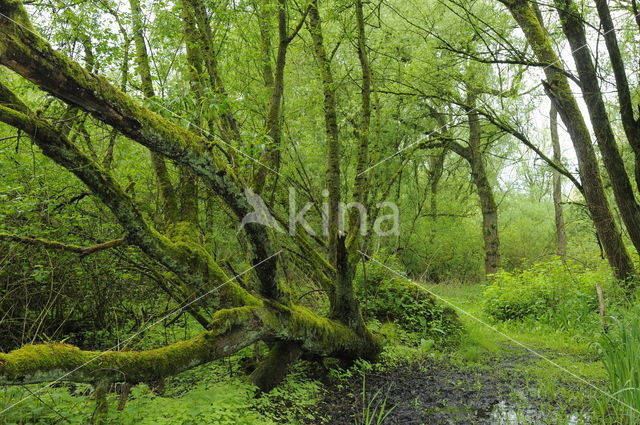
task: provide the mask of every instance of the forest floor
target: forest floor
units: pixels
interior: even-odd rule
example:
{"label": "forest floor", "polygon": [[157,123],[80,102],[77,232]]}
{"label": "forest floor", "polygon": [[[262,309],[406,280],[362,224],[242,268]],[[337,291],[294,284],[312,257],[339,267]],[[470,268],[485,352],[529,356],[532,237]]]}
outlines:
{"label": "forest floor", "polygon": [[[191,424],[242,425],[381,425],[464,425],[595,425],[603,398],[597,388],[605,388],[607,377],[592,337],[551,328],[538,322],[505,324],[484,324],[475,319],[487,320],[482,311],[482,285],[447,285],[427,287],[467,314],[459,312],[466,331],[454,347],[434,347],[428,342],[417,347],[399,339],[387,345],[378,363],[358,362],[348,369],[306,361],[298,362],[282,384],[270,392],[258,395],[253,387],[244,380],[246,361],[255,358],[255,348],[247,348],[227,359],[207,364],[168,379],[160,390],[143,384],[133,387],[125,409],[121,411],[115,409],[119,402],[119,393],[109,393],[110,424],[127,425]],[[0,387],[0,408],[25,400],[0,419],[0,424],[87,424],[95,406],[90,386],[61,384],[44,388],[36,385]],[[374,407],[382,402],[393,409],[385,422],[361,420],[366,405]],[[159,334],[149,335],[150,342],[168,337],[159,330]],[[175,334],[172,338],[185,339],[190,328],[184,327],[185,335]]]}
{"label": "forest floor", "polygon": [[[455,350],[431,352],[409,363],[372,369],[365,373],[348,376],[325,382],[323,398],[316,407],[317,424],[353,425],[377,392],[378,396],[371,405],[386,399],[386,408],[393,408],[385,424],[428,424],[432,425],[467,424],[515,425],[536,424],[573,425],[588,424],[590,415],[601,397],[598,389],[605,385],[606,375],[591,343],[569,334],[550,329],[528,326],[491,328],[471,317],[483,319],[479,301],[481,286],[432,286],[434,292],[469,314],[460,314],[467,330],[464,340]],[[367,389],[363,397],[363,382]]]}

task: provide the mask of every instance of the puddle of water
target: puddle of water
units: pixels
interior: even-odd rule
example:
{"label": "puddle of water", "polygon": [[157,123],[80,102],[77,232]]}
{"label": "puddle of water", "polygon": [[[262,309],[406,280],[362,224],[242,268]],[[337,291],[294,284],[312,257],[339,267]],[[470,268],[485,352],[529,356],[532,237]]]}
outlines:
{"label": "puddle of water", "polygon": [[[548,423],[548,415],[533,408],[521,408],[519,409],[502,401],[494,406],[490,414],[490,420],[492,425],[543,425]],[[557,422],[558,425],[589,425],[588,418],[581,414],[572,413],[565,416],[565,421]]]}

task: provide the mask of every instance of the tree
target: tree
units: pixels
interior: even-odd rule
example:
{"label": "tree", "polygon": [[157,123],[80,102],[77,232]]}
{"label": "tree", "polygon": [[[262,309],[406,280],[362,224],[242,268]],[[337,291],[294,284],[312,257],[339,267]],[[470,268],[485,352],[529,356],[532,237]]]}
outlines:
{"label": "tree", "polygon": [[[191,292],[201,294],[218,293],[218,310],[209,321],[208,330],[194,339],[149,352],[88,352],[64,345],[29,346],[1,356],[0,372],[5,380],[21,379],[24,383],[46,381],[62,371],[65,379],[95,382],[125,380],[132,382],[168,375],[229,354],[259,340],[292,342],[313,353],[349,358],[360,357],[373,358],[379,350],[379,343],[366,328],[340,318],[324,318],[287,300],[277,269],[281,252],[273,249],[274,238],[265,227],[250,222],[245,228],[250,247],[249,258],[253,265],[245,274],[250,275],[253,284],[250,289],[233,280],[201,245],[193,229],[179,222],[163,233],[143,217],[135,203],[112,176],[84,154],[47,120],[39,116],[4,84],[0,88],[0,120],[27,133],[47,156],[74,174],[107,205],[126,233],[126,240],[172,272]],[[0,27],[3,37],[0,49],[3,64],[63,101],[89,112],[97,119],[113,127],[130,139],[190,170],[202,180],[238,218],[252,212],[241,190],[242,182],[224,160],[214,154],[203,137],[171,122],[133,100],[102,77],[92,74],[53,48],[36,34],[20,2],[4,2],[0,11],[13,21],[3,20]],[[328,263],[317,263],[317,278],[325,283],[334,272]],[[226,112],[223,116],[221,127],[228,126],[223,134],[234,134],[231,116]],[[217,91],[221,92],[219,79],[212,77]],[[205,60],[211,73],[214,59],[210,58]],[[125,375],[109,372],[117,369],[125,371]],[[334,303],[337,297],[328,297]]]}
{"label": "tree", "polygon": [[612,215],[603,187],[594,150],[591,144],[591,136],[573,95],[566,75],[547,35],[529,1],[525,0],[500,0],[508,9],[524,33],[539,61],[548,65],[544,69],[547,80],[544,84],[546,92],[552,99],[571,137],[577,156],[585,198],[605,253],[618,279],[624,280],[634,274],[634,268]]}
{"label": "tree", "polygon": [[[567,246],[567,240],[564,217],[562,205],[562,176],[557,170],[553,170],[553,200],[555,217],[556,235],[556,246],[557,254],[562,257],[566,256]],[[553,158],[556,163],[561,163],[562,159],[560,143],[558,133],[557,111],[553,103],[550,109],[550,125],[551,139],[553,151]]]}
{"label": "tree", "polygon": [[592,61],[583,21],[574,2],[570,0],[557,0],[556,5],[562,25],[563,31],[569,42],[577,69],[584,100],[587,106],[598,145],[602,154],[602,158],[610,179],[617,205],[630,238],[638,253],[640,250],[640,207],[636,201],[634,192],[627,174],[607,112],[600,87],[595,67]]}

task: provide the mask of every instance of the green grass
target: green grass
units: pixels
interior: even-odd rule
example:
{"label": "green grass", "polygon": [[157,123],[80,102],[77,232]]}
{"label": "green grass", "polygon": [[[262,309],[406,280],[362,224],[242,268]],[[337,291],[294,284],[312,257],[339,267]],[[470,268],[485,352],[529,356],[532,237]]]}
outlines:
{"label": "green grass", "polygon": [[614,321],[609,332],[601,338],[600,344],[603,355],[603,362],[610,381],[608,389],[616,400],[604,398],[601,403],[601,411],[607,413],[618,423],[632,425],[640,424],[640,367],[639,363],[640,357],[640,319],[635,315],[628,320]]}
{"label": "green grass", "polygon": [[[465,335],[453,356],[473,367],[474,363],[479,367],[485,361],[493,356],[510,358],[514,357],[514,368],[525,377],[527,387],[538,396],[545,399],[560,399],[573,408],[589,408],[597,397],[598,392],[588,384],[601,388],[605,386],[607,375],[604,367],[598,356],[597,349],[592,340],[578,334],[558,331],[546,325],[531,321],[504,323],[491,321],[483,311],[482,294],[485,286],[481,284],[424,285],[436,294],[467,313],[459,313],[466,329]],[[544,358],[530,352],[526,348],[542,355]]]}

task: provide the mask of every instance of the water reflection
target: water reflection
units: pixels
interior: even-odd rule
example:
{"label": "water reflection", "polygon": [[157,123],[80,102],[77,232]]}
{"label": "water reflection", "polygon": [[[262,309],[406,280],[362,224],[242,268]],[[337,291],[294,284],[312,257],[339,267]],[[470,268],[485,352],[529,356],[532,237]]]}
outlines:
{"label": "water reflection", "polygon": [[[532,408],[522,408],[508,404],[503,400],[494,406],[490,414],[491,425],[544,425],[549,424],[549,415]],[[553,423],[559,425],[589,425],[587,418],[582,414],[572,413],[566,415],[558,421]]]}

